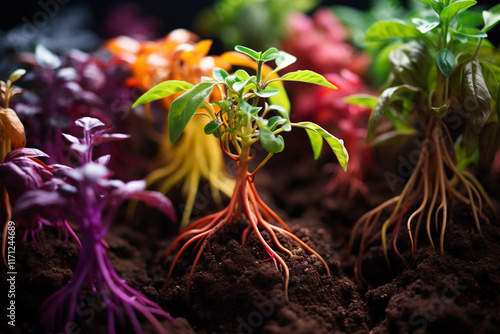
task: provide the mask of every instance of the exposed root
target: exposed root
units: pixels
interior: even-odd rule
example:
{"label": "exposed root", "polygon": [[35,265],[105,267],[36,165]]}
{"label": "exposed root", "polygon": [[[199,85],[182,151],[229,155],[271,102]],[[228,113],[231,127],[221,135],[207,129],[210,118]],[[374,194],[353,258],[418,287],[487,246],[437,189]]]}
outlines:
{"label": "exposed root", "polygon": [[[380,239],[385,257],[388,264],[387,232],[393,229],[392,243],[394,251],[400,255],[397,246],[398,233],[403,217],[409,215],[406,223],[411,245],[412,251],[416,251],[419,232],[425,219],[425,227],[430,245],[435,248],[433,235],[435,230],[439,236],[439,252],[444,253],[444,238],[448,221],[448,212],[453,199],[468,206],[472,211],[476,228],[481,234],[480,217],[486,219],[483,213],[483,199],[494,212],[493,204],[483,188],[473,175],[466,171],[457,170],[451,137],[445,125],[433,116],[425,125],[424,144],[421,149],[418,160],[412,173],[401,193],[381,204],[376,208],[363,215],[355,224],[349,243],[349,254],[351,254],[358,234],[361,230],[361,238],[359,244],[359,253],[355,263],[355,275],[363,279],[361,271],[361,259],[364,252],[370,244]],[[389,216],[382,224],[380,230],[375,230],[383,213],[389,211]],[[459,187],[463,188],[465,195],[461,193]],[[417,207],[414,212],[409,212],[413,207]]]}
{"label": "exposed root", "polygon": [[[240,219],[242,215],[248,218],[249,225],[242,234],[242,245],[247,242],[248,235],[252,230],[274,264],[276,269],[281,268],[284,273],[284,287],[285,295],[288,301],[288,287],[290,275],[289,269],[284,259],[266,242],[261,231],[266,231],[270,236],[276,249],[292,257],[292,252],[279,242],[278,233],[294,241],[304,249],[317,257],[324,265],[328,274],[330,274],[328,266],[322,257],[315,251],[292,233],[288,226],[280,219],[278,215],[267,206],[259,196],[253,183],[253,173],[248,173],[248,161],[254,157],[249,157],[249,147],[243,147],[239,157],[230,153],[223,146],[223,150],[229,157],[238,162],[238,173],[235,188],[229,204],[225,209],[197,220],[188,226],[175,240],[167,252],[167,259],[182,242],[185,237],[191,237],[181,247],[171,264],[165,284],[167,284],[179,259],[189,246],[194,245],[196,255],[189,276],[187,286],[187,294],[188,298],[193,275],[197,264],[204,250],[209,243],[214,234],[224,226],[231,223],[235,219]],[[272,219],[281,226],[272,225],[268,220]],[[263,165],[261,163],[256,171]]]}

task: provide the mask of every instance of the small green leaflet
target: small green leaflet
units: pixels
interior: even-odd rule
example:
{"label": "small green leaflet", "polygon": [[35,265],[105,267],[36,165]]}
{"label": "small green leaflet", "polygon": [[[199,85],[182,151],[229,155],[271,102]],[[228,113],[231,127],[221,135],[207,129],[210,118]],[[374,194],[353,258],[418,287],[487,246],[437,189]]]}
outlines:
{"label": "small green leaflet", "polygon": [[9,81],[12,83],[16,81],[22,77],[26,72],[26,70],[24,69],[18,69],[11,73],[11,75],[9,77]]}
{"label": "small green leaflet", "polygon": [[391,102],[400,97],[399,94],[406,92],[418,92],[422,90],[414,86],[406,85],[398,85],[400,86],[391,87],[383,91],[379,97],[378,102],[371,114],[369,119],[368,126],[368,131],[366,140],[367,142],[372,140],[374,136],[376,127],[380,119],[384,114],[384,113],[389,107]]}
{"label": "small green leaflet", "polygon": [[308,70],[298,70],[300,71],[291,72],[284,75],[280,78],[271,80],[270,82],[275,80],[288,81],[293,81],[309,83],[323,86],[334,89],[338,89],[334,85],[329,82],[321,75],[312,71]]}
{"label": "small green leaflet", "polygon": [[277,58],[279,54],[279,52],[276,48],[272,47],[266,51],[261,55],[261,61],[265,62],[273,60]]}
{"label": "small green leaflet", "polygon": [[161,83],[153,87],[137,99],[137,101],[131,106],[134,108],[140,105],[147,103],[167,97],[173,94],[191,89],[194,86],[188,82],[175,80],[170,80]]}
{"label": "small green leaflet", "polygon": [[209,135],[213,133],[218,129],[219,129],[222,124],[223,123],[219,123],[214,120],[211,120],[210,122],[205,125],[204,130],[205,134]]}
{"label": "small green leaflet", "polygon": [[258,52],[254,50],[243,46],[237,45],[236,47],[235,45],[235,50],[239,52],[247,55],[256,61],[259,61],[261,57],[261,52]]}
{"label": "small green leaflet", "polygon": [[211,94],[213,87],[218,82],[202,82],[193,87],[173,101],[168,114],[168,124],[169,136],[171,143],[173,143],[178,140],[187,124],[204,101]]}
{"label": "small green leaflet", "polygon": [[398,38],[425,38],[423,34],[417,29],[406,24],[406,23],[398,21],[379,21],[370,26],[367,31],[365,37],[365,42],[378,42],[385,41],[389,39]]}
{"label": "small green leaflet", "polygon": [[439,26],[440,22],[439,20],[435,21],[429,21],[419,18],[413,18],[412,21],[416,26],[419,31],[424,34],[432,30],[436,27]]}
{"label": "small green leaflet", "polygon": [[280,135],[274,135],[272,131],[268,128],[264,127],[259,130],[259,136],[260,142],[263,148],[269,153],[278,153],[282,151],[283,151],[285,145],[283,137]]}
{"label": "small green leaflet", "polygon": [[345,102],[354,105],[368,108],[373,109],[376,105],[378,101],[378,98],[374,96],[365,94],[355,94],[346,97],[342,100]]}
{"label": "small green leaflet", "polygon": [[447,25],[457,14],[471,7],[476,4],[477,4],[477,1],[471,0],[461,0],[452,3],[443,9],[441,13],[440,14],[441,22]]}
{"label": "small green leaflet", "polygon": [[266,89],[259,92],[254,92],[254,94],[262,98],[268,98],[277,95],[280,91],[277,89]]}
{"label": "small green leaflet", "polygon": [[227,77],[229,76],[228,72],[223,69],[215,67],[213,71],[213,78],[218,81],[220,82],[224,82]]}
{"label": "small green leaflet", "polygon": [[283,69],[296,62],[297,58],[294,56],[287,53],[283,51],[279,51],[279,53],[276,59],[275,58],[276,67],[274,70],[269,73],[266,79],[271,77],[271,75]]}
{"label": "small green leaflet", "polygon": [[446,49],[442,49],[437,52],[436,57],[437,64],[442,74],[446,77],[448,77],[452,72],[455,66],[456,61],[455,56],[450,50]]}
{"label": "small green leaflet", "polygon": [[344,171],[346,171],[349,158],[347,150],[345,148],[343,140],[337,138],[316,124],[311,122],[300,122],[298,123],[293,123],[290,125],[297,127],[304,128],[309,137],[313,151],[314,159],[318,159],[319,155],[320,155],[323,143],[324,138],[336,156]]}
{"label": "small green leaflet", "polygon": [[439,0],[417,0],[420,2],[428,5],[432,7],[437,14],[440,14],[443,8],[442,2]]}
{"label": "small green leaflet", "polygon": [[484,24],[485,24],[482,30],[483,32],[487,32],[497,24],[500,22],[500,4],[498,4],[487,11],[483,11],[482,14],[484,20]]}

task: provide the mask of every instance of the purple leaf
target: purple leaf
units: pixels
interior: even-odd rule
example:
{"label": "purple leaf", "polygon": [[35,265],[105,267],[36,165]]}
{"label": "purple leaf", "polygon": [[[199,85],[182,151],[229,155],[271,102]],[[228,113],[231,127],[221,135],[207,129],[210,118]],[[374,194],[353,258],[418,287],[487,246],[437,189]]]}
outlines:
{"label": "purple leaf", "polygon": [[39,65],[44,68],[47,68],[54,69],[60,66],[61,66],[61,59],[54,54],[42,45],[37,45],[35,50],[35,54],[36,60]]}
{"label": "purple leaf", "polygon": [[13,212],[13,217],[23,216],[27,216],[35,214],[50,214],[64,208],[66,201],[59,193],[55,192],[51,192],[43,190],[32,190],[22,195],[16,202]]}
{"label": "purple leaf", "polygon": [[77,126],[82,127],[85,131],[89,131],[97,127],[104,126],[105,124],[99,120],[95,118],[89,117],[84,117],[76,120],[75,123]]}
{"label": "purple leaf", "polygon": [[95,160],[94,163],[100,164],[105,166],[109,163],[111,156],[112,155],[106,155],[104,156],[103,156]]}
{"label": "purple leaf", "polygon": [[56,76],[57,79],[63,81],[74,81],[80,78],[75,68],[66,67],[65,68],[61,68],[61,69],[57,71]]}
{"label": "purple leaf", "polygon": [[114,134],[104,134],[96,138],[95,138],[94,142],[97,144],[112,141],[122,140],[130,138],[130,135],[126,134],[112,133]]}
{"label": "purple leaf", "polygon": [[66,140],[67,139],[70,143],[77,144],[79,145],[80,144],[80,140],[77,138],[71,135],[63,133],[63,138],[64,136]]}
{"label": "purple leaf", "polygon": [[13,150],[6,155],[4,159],[5,162],[12,161],[19,158],[40,157],[48,158],[49,157],[47,154],[40,150],[33,148],[18,148]]}
{"label": "purple leaf", "polygon": [[143,191],[132,194],[131,198],[137,199],[142,201],[147,204],[156,208],[166,215],[172,222],[176,222],[177,218],[174,207],[170,200],[162,194],[158,192],[152,191]]}

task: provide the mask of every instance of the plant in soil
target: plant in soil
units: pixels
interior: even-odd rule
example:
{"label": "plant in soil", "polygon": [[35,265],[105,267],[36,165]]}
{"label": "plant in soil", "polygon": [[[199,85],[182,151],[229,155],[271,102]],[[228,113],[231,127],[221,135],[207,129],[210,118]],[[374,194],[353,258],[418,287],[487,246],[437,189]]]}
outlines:
{"label": "plant in soil", "polygon": [[[202,130],[207,122],[204,118],[195,118],[186,126],[183,140],[173,144],[168,140],[168,126],[165,118],[163,133],[157,133],[154,129],[150,129],[146,132],[155,134],[152,139],[160,143],[157,162],[158,167],[145,178],[149,187],[153,187],[163,193],[167,193],[179,186],[186,200],[180,225],[181,229],[186,226],[191,216],[200,184],[202,180],[206,180],[210,185],[210,192],[217,202],[222,205],[221,193],[230,196],[234,181],[225,174],[223,155],[219,150],[216,138],[208,138],[204,136]],[[211,40],[200,40],[195,34],[183,29],[173,31],[160,40],[140,42],[128,37],[120,37],[107,42],[106,47],[114,56],[127,66],[132,73],[132,77],[128,79],[127,84],[147,91],[164,80],[180,80],[195,84],[201,82],[203,76],[209,76],[215,66],[229,69],[231,63],[222,56],[207,56],[212,44]],[[162,98],[160,102],[166,116],[175,97]],[[146,108],[149,118],[153,118],[152,109],[148,104]],[[194,158],[187,158],[191,154]]]}
{"label": "plant in soil", "polygon": [[[485,39],[488,31],[500,21],[500,5],[482,13],[482,17],[468,10],[477,1],[419,0],[427,5],[413,15],[410,22],[396,21],[378,21],[366,31],[365,42],[382,42],[391,41],[398,44],[388,57],[392,72],[386,88],[381,94],[369,120],[367,140],[380,140],[395,136],[415,134],[418,148],[412,152],[413,169],[407,181],[400,175],[385,174],[391,188],[399,182],[406,182],[401,192],[365,214],[356,223],[348,246],[351,252],[359,235],[359,255],[356,261],[355,272],[360,275],[362,255],[369,245],[380,239],[388,263],[388,233],[392,230],[392,247],[399,256],[397,242],[400,229],[405,225],[408,232],[412,250],[416,249],[420,234],[425,231],[432,248],[438,242],[440,253],[444,253],[444,238],[450,218],[450,209],[454,203],[467,206],[470,210],[477,232],[481,234],[481,221],[486,221],[485,204],[495,211],[491,201],[481,185],[465,167],[494,154],[498,148],[499,140],[492,140],[491,132],[498,132],[500,61],[500,53]],[[389,132],[377,131],[376,126],[383,115],[392,122],[394,129]]]}
{"label": "plant in soil", "polygon": [[[235,50],[250,57],[257,65],[256,75],[251,75],[244,70],[239,70],[231,75],[220,67],[213,70],[213,79],[202,82],[194,86],[182,81],[166,81],[156,86],[139,98],[135,105],[141,104],[179,92],[185,91],[172,103],[168,118],[170,140],[175,143],[192,117],[205,117],[209,120],[204,129],[205,134],[214,136],[220,140],[220,147],[224,154],[237,163],[236,183],[228,206],[221,211],[199,219],[191,224],[178,236],[169,249],[167,256],[174,253],[177,247],[181,246],[173,261],[168,274],[167,283],[180,256],[193,244],[197,253],[188,279],[188,293],[192,277],[199,259],[215,233],[236,219],[247,218],[249,223],[242,235],[242,244],[246,243],[249,233],[254,233],[276,267],[280,266],[284,273],[284,288],[286,296],[290,274],[283,255],[278,254],[278,250],[291,257],[292,251],[284,247],[277,235],[281,235],[294,241],[304,249],[317,256],[329,273],[328,266],[320,255],[294,235],[289,228],[278,216],[259,196],[253,182],[254,176],[275,153],[281,152],[284,148],[284,140],[280,133],[296,127],[305,129],[310,138],[315,158],[319,156],[324,138],[345,170],[347,166],[348,156],[342,141],[312,122],[291,123],[287,109],[279,105],[268,105],[265,99],[281,94],[280,90],[269,86],[276,81],[298,81],[336,88],[322,76],[312,71],[296,71],[271,80],[272,75],[278,71],[295,62],[296,58],[273,47],[262,53],[242,46],[236,46]],[[253,171],[249,171],[249,162],[258,156],[251,153],[253,145],[259,145],[268,153],[266,157]],[[264,62],[276,61],[276,68],[264,77],[263,72]],[[214,89],[218,90],[222,99],[217,101],[207,100]],[[261,231],[266,231],[271,237],[274,249],[265,239]],[[279,226],[271,224],[272,218]]]}
{"label": "plant in soil", "polygon": [[46,332],[55,332],[66,331],[68,324],[78,323],[80,312],[79,306],[83,301],[86,294],[95,294],[100,304],[105,307],[107,314],[107,329],[109,333],[123,332],[128,328],[137,333],[142,333],[141,320],[149,321],[158,333],[167,333],[156,316],[174,321],[169,314],[142,294],[128,286],[115,272],[106,253],[107,244],[104,239],[112,220],[114,213],[122,202],[128,199],[137,199],[159,209],[172,220],[176,219],[172,203],[162,194],[145,190],[145,181],[131,181],[127,183],[110,178],[111,172],[106,166],[111,156],[102,156],[93,161],[92,153],[95,145],[106,141],[124,139],[124,134],[107,134],[108,130],[100,120],[93,118],[85,117],[77,120],[75,124],[84,131],[81,139],[65,133],[64,138],[71,143],[70,152],[79,162],[81,166],[74,168],[60,165],[53,171],[54,177],[36,189],[24,193],[18,200],[14,209],[14,217],[28,217],[39,214],[49,220],[69,219],[76,224],[81,234],[81,250],[78,263],[72,280],[64,287],[45,300],[41,307],[41,322]]}

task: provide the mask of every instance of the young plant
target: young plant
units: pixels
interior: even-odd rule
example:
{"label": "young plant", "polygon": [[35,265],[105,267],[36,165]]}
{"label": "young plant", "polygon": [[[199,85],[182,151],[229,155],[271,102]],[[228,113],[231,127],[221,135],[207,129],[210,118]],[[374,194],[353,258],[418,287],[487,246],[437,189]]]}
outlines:
{"label": "young plant", "polygon": [[[500,5],[484,12],[479,19],[482,29],[469,25],[477,21],[478,15],[466,10],[477,1],[419,0],[427,5],[408,22],[398,21],[380,21],[371,26],[366,33],[366,42],[396,40],[400,45],[388,54],[392,72],[387,88],[381,94],[370,118],[367,139],[370,140],[379,135],[387,138],[388,134],[378,134],[375,127],[383,114],[392,121],[397,131],[418,133],[418,154],[413,156],[414,167],[401,193],[378,206],[361,217],[355,225],[349,246],[352,251],[357,234],[361,231],[356,271],[359,276],[361,258],[367,246],[380,238],[386,259],[388,254],[387,232],[393,229],[392,244],[396,253],[400,256],[396,242],[404,221],[409,234],[412,251],[416,249],[420,230],[425,228],[430,244],[434,247],[434,231],[438,232],[440,253],[444,253],[444,238],[450,215],[449,208],[455,201],[470,208],[477,231],[481,233],[480,219],[484,218],[484,202],[494,211],[492,202],[475,177],[464,168],[480,155],[484,156],[496,151],[499,143],[483,136],[481,132],[488,127],[498,128],[498,105],[500,70],[499,53],[485,38],[489,30],[500,21]],[[386,174],[391,185],[404,181],[403,177]],[[387,211],[389,216],[383,219],[380,230],[378,223]]]}
{"label": "young plant", "polygon": [[[66,150],[67,145],[61,133],[76,134],[81,130],[74,124],[77,119],[87,116],[97,118],[107,125],[112,126],[118,131],[129,133],[138,125],[131,126],[133,117],[130,106],[134,99],[133,88],[125,86],[125,82],[129,75],[128,71],[112,60],[108,60],[97,54],[90,54],[77,50],[71,50],[60,55],[56,55],[39,44],[33,54],[26,53],[19,57],[31,67],[26,80],[32,88],[16,100],[14,106],[25,126],[28,137],[28,146],[40,149],[49,155],[48,163],[70,163]],[[135,175],[130,175],[130,168],[124,167],[133,164],[137,169],[142,165],[132,153],[130,143],[126,146],[119,141],[99,148],[98,154],[112,153],[112,159],[109,164],[117,178],[129,180]]]}
{"label": "young plant", "polygon": [[[185,237],[191,237],[183,245],[175,257],[169,271],[167,281],[180,257],[191,244],[197,248],[196,256],[188,279],[188,293],[195,268],[204,250],[215,233],[233,221],[246,217],[249,223],[242,236],[242,244],[246,243],[249,234],[253,231],[277,269],[279,263],[285,274],[284,289],[288,297],[289,268],[278,250],[292,257],[292,252],[279,241],[278,234],[293,240],[304,249],[317,256],[329,273],[328,266],[321,256],[292,233],[289,228],[266,204],[259,196],[253,183],[254,176],[273,155],[282,151],[285,144],[281,132],[290,130],[294,127],[303,128],[309,136],[315,159],[320,155],[324,138],[345,170],[347,166],[348,156],[342,141],[312,122],[291,123],[288,112],[281,105],[269,105],[265,99],[279,95],[280,89],[272,88],[272,83],[278,81],[300,81],[335,88],[324,77],[311,71],[299,71],[289,73],[279,78],[271,79],[273,74],[295,62],[296,58],[273,47],[262,53],[242,46],[236,46],[235,50],[250,57],[257,65],[257,71],[254,76],[241,69],[231,75],[220,67],[213,70],[213,79],[202,82],[194,86],[182,81],[166,81],[153,88],[138,99],[135,106],[179,92],[185,92],[173,101],[168,118],[170,142],[176,142],[181,136],[184,129],[193,116],[210,119],[204,129],[205,134],[212,135],[220,140],[220,148],[226,155],[237,163],[236,183],[228,206],[222,210],[193,222],[176,239],[168,251],[168,255],[172,254]],[[260,145],[269,154],[253,171],[249,172],[249,162],[257,156],[250,153],[253,145]],[[263,75],[263,64],[272,60],[276,62],[276,68],[266,76]],[[271,237],[276,250],[266,241],[261,232],[266,230]],[[221,100],[209,100],[214,89],[220,92]],[[281,226],[271,224],[271,218]]]}
{"label": "young plant", "polygon": [[[167,193],[177,186],[181,186],[182,193],[186,198],[186,203],[181,221],[181,228],[186,226],[191,216],[201,180],[208,180],[211,193],[217,203],[222,204],[220,192],[230,197],[234,181],[226,176],[223,158],[216,138],[208,138],[204,136],[202,130],[208,121],[202,118],[195,118],[186,126],[184,135],[182,140],[175,144],[170,143],[168,136],[167,116],[165,118],[164,133],[156,137],[160,143],[158,158],[158,168],[145,177],[149,187],[153,186],[162,193]],[[209,76],[215,65],[229,70],[231,62],[222,57],[212,57],[207,55],[212,43],[208,40],[197,41],[198,37],[188,31],[179,29],[172,32],[162,39],[157,41],[139,42],[130,38],[122,37],[110,41],[105,45],[115,57],[122,60],[134,75],[129,79],[128,84],[147,90],[166,80],[179,80],[194,84],[199,84],[204,76]],[[166,97],[160,101],[166,114],[169,110],[175,97]],[[219,99],[218,92],[214,92],[214,99]],[[149,104],[145,110],[149,113]]]}
{"label": "young plant", "polygon": [[140,200],[159,209],[171,220],[175,220],[175,212],[169,200],[160,193],[145,190],[145,181],[132,181],[127,183],[110,178],[111,171],[105,166],[111,157],[103,156],[93,161],[92,153],[95,144],[110,140],[123,139],[123,134],[107,134],[108,129],[103,128],[104,124],[96,118],[84,117],[76,121],[76,125],[83,129],[83,138],[79,139],[70,135],[63,135],[71,144],[70,152],[82,163],[76,168],[61,166],[53,172],[56,177],[46,182],[38,189],[27,192],[20,197],[14,209],[14,217],[28,217],[34,215],[39,215],[51,220],[67,218],[76,223],[82,235],[82,244],[80,256],[73,278],[69,284],[49,297],[41,306],[42,321],[46,332],[58,332],[67,330],[67,326],[75,321],[80,313],[79,307],[84,297],[84,291],[94,292],[101,303],[106,306],[108,320],[107,333],[123,332],[129,328],[136,333],[142,333],[139,315],[150,322],[158,333],[168,333],[155,316],[159,316],[174,322],[171,316],[139,292],[131,288],[115,272],[106,253],[105,235],[109,229],[113,215],[123,201],[131,198]]}
{"label": "young plant", "polygon": [[[38,189],[46,182],[53,178],[53,172],[56,167],[44,164],[39,158],[49,158],[45,153],[36,149],[28,148],[17,148],[8,153],[5,157],[3,163],[0,163],[0,190],[4,195],[4,205],[6,217],[4,224],[2,250],[2,255],[6,265],[7,263],[5,256],[7,244],[7,233],[8,223],[12,217],[12,208],[23,194],[29,191]],[[27,219],[17,219],[16,226],[26,229],[22,240],[27,240],[29,236],[35,242],[39,242],[39,234],[44,226],[49,226],[57,229],[59,237],[63,237],[66,242],[68,239],[68,235],[71,235],[81,247],[81,243],[69,223],[65,220],[54,220],[44,219],[37,214]]]}

